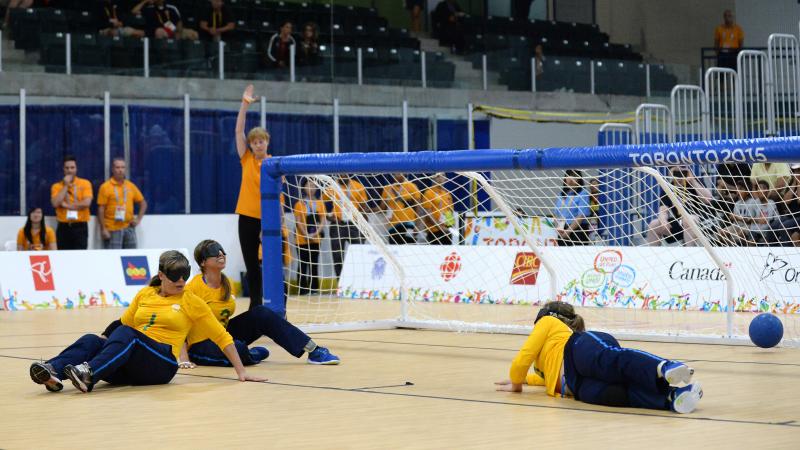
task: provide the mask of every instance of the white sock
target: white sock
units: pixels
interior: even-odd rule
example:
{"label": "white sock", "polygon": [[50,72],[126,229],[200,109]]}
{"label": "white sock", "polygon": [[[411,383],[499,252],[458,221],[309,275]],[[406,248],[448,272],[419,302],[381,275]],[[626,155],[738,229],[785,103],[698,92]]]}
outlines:
{"label": "white sock", "polygon": [[667,361],[666,360],[662,360],[657,367],[657,372],[658,378],[663,378],[663,374],[662,369],[664,365]]}
{"label": "white sock", "polygon": [[312,352],[317,348],[317,344],[312,340],[310,339],[304,348],[305,351],[310,354]]}

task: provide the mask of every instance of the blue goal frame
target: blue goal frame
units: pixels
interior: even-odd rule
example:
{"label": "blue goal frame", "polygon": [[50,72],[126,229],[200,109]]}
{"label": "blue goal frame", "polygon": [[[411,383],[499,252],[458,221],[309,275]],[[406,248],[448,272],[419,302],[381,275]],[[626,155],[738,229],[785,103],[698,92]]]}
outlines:
{"label": "blue goal frame", "polygon": [[638,145],[532,149],[508,149],[402,152],[389,152],[298,155],[268,158],[262,163],[261,174],[262,245],[263,259],[262,265],[264,304],[283,317],[286,310],[283,273],[281,224],[283,212],[280,202],[283,175],[335,174],[424,173],[506,170],[591,169],[666,166],[679,165],[766,162],[800,162],[800,137],[781,138],[742,139]]}

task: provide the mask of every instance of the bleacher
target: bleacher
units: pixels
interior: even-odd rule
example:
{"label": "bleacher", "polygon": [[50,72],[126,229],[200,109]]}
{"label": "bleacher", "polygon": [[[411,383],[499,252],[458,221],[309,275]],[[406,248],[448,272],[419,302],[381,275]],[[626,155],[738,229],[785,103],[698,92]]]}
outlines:
{"label": "bleacher", "polygon": [[[465,16],[462,20],[466,39],[465,58],[472,62],[473,68],[480,68],[485,54],[489,71],[499,72],[501,83],[508,86],[510,90],[531,90],[531,60],[536,46],[541,45],[545,56],[542,64],[543,72],[537,79],[536,90],[541,91],[552,91],[561,90],[585,93],[590,93],[591,63],[595,63],[595,94],[643,95],[645,91],[646,68],[641,55],[633,51],[630,45],[611,43],[607,34],[600,31],[596,24],[585,24],[536,20],[521,22],[509,17],[479,17]],[[658,92],[668,92],[677,82],[663,65],[654,65],[650,67],[651,89]]]}
{"label": "bleacher", "polygon": [[[236,21],[236,30],[226,39],[224,52],[225,76],[231,78],[284,80],[289,78],[289,69],[274,69],[267,64],[265,45],[286,19],[295,23],[295,40],[299,43],[302,24],[315,22],[319,28],[320,64],[296,67],[296,78],[301,81],[338,82],[355,82],[357,77],[357,48],[362,49],[364,83],[419,85],[421,77],[419,41],[409,35],[407,30],[388,27],[388,22],[373,8],[312,3],[299,3],[256,0],[225,0]],[[73,73],[142,75],[144,68],[144,43],[140,39],[97,36],[94,2],[65,1],[58,4],[64,8],[34,8],[12,10],[11,33],[15,48],[40,52],[40,62],[48,72],[64,72],[66,61],[66,35],[71,35],[71,67]],[[178,77],[218,77],[218,48],[214,43],[168,40],[150,40],[149,65],[151,76]],[[426,59],[428,85],[446,87],[453,84],[454,66],[440,54],[432,54]],[[185,27],[197,30],[202,12],[207,3],[188,0],[168,1],[180,10]],[[144,29],[143,19],[127,13],[120,18],[127,26]],[[130,8],[121,5],[120,9],[127,12]]]}

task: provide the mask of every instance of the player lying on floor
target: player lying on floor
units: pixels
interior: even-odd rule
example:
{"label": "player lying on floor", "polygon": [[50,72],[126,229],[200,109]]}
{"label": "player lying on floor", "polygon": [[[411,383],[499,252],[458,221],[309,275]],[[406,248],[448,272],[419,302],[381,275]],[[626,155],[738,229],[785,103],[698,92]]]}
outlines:
{"label": "player lying on floor", "polygon": [[[544,305],[537,316],[533,330],[513,361],[510,370],[510,379],[495,383],[498,391],[522,392],[522,384],[545,386],[548,395],[570,396],[587,403],[609,406],[645,408],[674,411],[678,413],[690,413],[695,409],[703,394],[700,382],[690,383],[694,371],[683,363],[666,359],[640,350],[621,347],[614,337],[605,333],[585,330],[583,319],[569,303],[553,301]],[[533,373],[528,373],[533,364]]]}
{"label": "player lying on floor", "polygon": [[121,324],[109,334],[107,339],[91,334],[84,335],[54,358],[44,362],[32,363],[29,372],[32,380],[38,384],[44,384],[48,391],[56,392],[63,388],[62,379],[67,376],[75,387],[84,392],[90,392],[96,383],[102,380],[112,384],[145,385],[166,384],[174,377],[178,369],[179,352],[191,328],[203,339],[210,339],[220,348],[235,370],[240,381],[264,381],[266,379],[249,375],[242,364],[232,337],[215,318],[211,310],[202,299],[184,289],[191,272],[189,262],[180,252],[172,250],[160,254],[158,274],[151,279],[149,286],[139,291],[120,319]]}

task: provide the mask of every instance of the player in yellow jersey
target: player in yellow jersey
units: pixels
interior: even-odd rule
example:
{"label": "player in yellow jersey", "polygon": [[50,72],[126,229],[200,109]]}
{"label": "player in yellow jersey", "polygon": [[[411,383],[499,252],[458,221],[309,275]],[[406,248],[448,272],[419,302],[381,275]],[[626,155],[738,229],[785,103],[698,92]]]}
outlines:
{"label": "player in yellow jersey", "polygon": [[[247,347],[261,337],[266,336],[297,358],[308,352],[308,363],[319,365],[335,365],[340,363],[339,358],[329,352],[327,348],[319,346],[306,334],[264,305],[257,306],[232,318],[236,307],[235,299],[231,294],[231,284],[223,272],[226,265],[226,254],[222,246],[214,240],[204,240],[197,245],[194,251],[194,258],[202,272],[194,277],[187,285],[186,289],[204,300],[210,308],[219,322],[223,325],[232,336],[242,362],[246,365],[255,364],[266,358],[270,354],[264,347]],[[216,365],[227,366],[231,365],[212,340],[193,328],[187,339],[188,351],[188,360],[183,354],[181,360],[182,365],[189,361],[201,365]]]}
{"label": "player in yellow jersey", "polygon": [[122,316],[121,323],[106,340],[96,335],[85,335],[54,358],[44,363],[38,362],[31,365],[30,376],[38,384],[44,384],[49,391],[60,391],[63,387],[61,380],[65,376],[71,380],[74,386],[83,392],[90,392],[100,379],[113,384],[148,385],[167,384],[178,371],[178,358],[181,347],[191,329],[205,339],[210,339],[221,349],[232,364],[240,381],[264,381],[265,379],[249,375],[242,364],[231,336],[215,318],[210,309],[202,299],[183,289],[190,274],[189,261],[179,251],[167,251],[160,256],[158,274],[152,278],[149,286],[140,290]]}
{"label": "player in yellow jersey", "polygon": [[[606,333],[585,330],[583,320],[568,303],[555,301],[545,304],[537,316],[533,330],[511,365],[510,379],[495,383],[500,391],[522,392],[522,384],[545,386],[548,395],[571,396],[583,402],[608,406],[635,407],[675,411],[679,413],[688,413],[694,410],[703,393],[700,383],[690,383],[694,371],[685,364],[656,356],[640,350],[621,347],[616,339]],[[533,364],[534,372],[528,373]]]}

